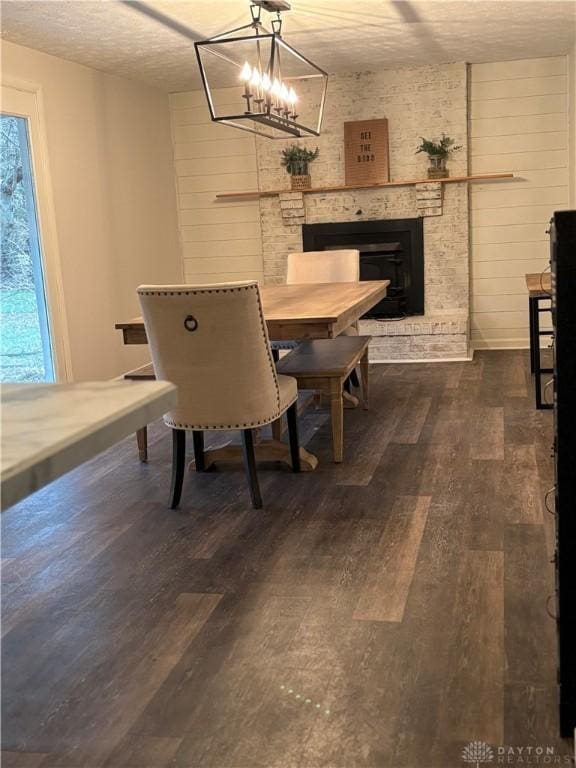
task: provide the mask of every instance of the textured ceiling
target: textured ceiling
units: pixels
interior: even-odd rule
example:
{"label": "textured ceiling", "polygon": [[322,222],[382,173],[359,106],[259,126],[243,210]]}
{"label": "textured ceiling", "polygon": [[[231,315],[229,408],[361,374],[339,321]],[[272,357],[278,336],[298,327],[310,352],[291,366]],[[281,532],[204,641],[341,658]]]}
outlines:
{"label": "textured ceiling", "polygon": [[[478,62],[559,55],[567,52],[576,37],[576,0],[358,0],[292,0],[292,11],[285,15],[284,37],[325,70],[334,72],[367,70],[456,61]],[[137,10],[138,3],[124,3],[119,0],[2,0],[2,38],[108,72],[146,82],[172,92],[201,87],[191,41]],[[249,0],[148,0],[147,7],[188,27],[201,39],[246,23],[249,18]]]}

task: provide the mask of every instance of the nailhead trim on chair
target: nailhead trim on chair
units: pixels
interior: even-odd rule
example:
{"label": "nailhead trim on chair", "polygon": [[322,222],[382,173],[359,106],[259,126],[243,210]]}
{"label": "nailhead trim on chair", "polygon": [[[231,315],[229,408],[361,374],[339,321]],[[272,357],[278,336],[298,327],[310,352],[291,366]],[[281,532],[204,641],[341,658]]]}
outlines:
{"label": "nailhead trim on chair", "polygon": [[254,422],[239,424],[205,425],[196,425],[176,423],[164,417],[165,424],[171,427],[175,428],[197,430],[220,430],[237,429],[254,428],[267,425],[280,418],[283,414],[297,399],[297,398],[288,403],[284,410],[278,410],[278,412],[265,420]]}
{"label": "nailhead trim on chair", "polygon": [[[164,418],[166,424],[174,428],[199,430],[238,429],[249,428],[267,425],[279,418],[285,411],[280,410],[281,403],[280,392],[275,364],[272,355],[265,324],[260,294],[257,290],[258,306],[261,328],[266,345],[269,364],[276,389],[277,409],[276,414],[266,420],[242,424],[212,426],[179,424]],[[257,284],[228,288],[197,289],[190,291],[149,291],[139,290],[138,295],[193,295],[200,294],[225,293],[246,290],[257,289]],[[293,404],[297,398],[294,399],[287,407]]]}
{"label": "nailhead trim on chair", "polygon": [[137,294],[142,295],[191,295],[211,293],[223,293],[247,290],[257,286],[242,286],[240,287],[230,288],[198,289],[190,291],[149,291],[139,290]]}

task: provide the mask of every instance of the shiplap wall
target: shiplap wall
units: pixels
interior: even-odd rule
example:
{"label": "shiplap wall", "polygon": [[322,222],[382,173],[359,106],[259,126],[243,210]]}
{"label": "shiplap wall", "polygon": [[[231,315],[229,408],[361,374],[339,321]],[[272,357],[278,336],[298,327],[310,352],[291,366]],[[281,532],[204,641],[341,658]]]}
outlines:
{"label": "shiplap wall", "polygon": [[570,191],[570,209],[576,209],[576,42],[572,48],[568,56],[568,83],[569,117],[568,121],[569,125],[569,169]]}
{"label": "shiplap wall", "polygon": [[528,318],[525,273],[542,271],[547,265],[549,253],[548,238],[545,232],[552,211],[569,206],[568,114],[567,57],[555,57],[471,65],[469,97],[470,173],[512,171],[519,177],[513,181],[471,185],[471,324],[473,345],[478,348],[528,346]]}
{"label": "shiplap wall", "polygon": [[[258,190],[258,182],[254,137],[248,133],[211,123],[203,90],[171,94],[170,100],[178,199],[178,209],[184,276],[185,282],[202,284],[249,279],[263,280],[262,247],[258,201],[235,202],[215,202],[215,193]],[[229,89],[223,89],[214,96],[219,106],[235,102]]]}

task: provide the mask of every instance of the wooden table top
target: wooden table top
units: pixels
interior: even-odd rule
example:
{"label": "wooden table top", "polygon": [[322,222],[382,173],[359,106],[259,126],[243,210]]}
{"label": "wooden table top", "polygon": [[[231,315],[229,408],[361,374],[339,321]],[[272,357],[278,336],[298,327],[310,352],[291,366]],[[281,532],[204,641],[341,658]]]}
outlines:
{"label": "wooden table top", "polygon": [[531,296],[548,296],[551,292],[552,288],[551,283],[551,276],[550,272],[545,272],[541,273],[529,273],[525,275],[525,278],[528,291]]}
{"label": "wooden table top", "polygon": [[384,297],[390,280],[344,283],[280,284],[265,285],[260,288],[265,318],[267,323],[295,322],[299,323],[336,322],[344,315],[351,312],[356,313],[359,306],[369,305],[359,313],[362,314]]}
{"label": "wooden table top", "polygon": [[[390,280],[347,283],[273,284],[260,286],[264,314],[271,340],[288,340],[310,338],[331,338],[337,336],[347,327],[354,323],[385,296]],[[117,323],[115,327],[123,331],[125,343],[147,343],[142,318],[138,317],[123,323]]]}

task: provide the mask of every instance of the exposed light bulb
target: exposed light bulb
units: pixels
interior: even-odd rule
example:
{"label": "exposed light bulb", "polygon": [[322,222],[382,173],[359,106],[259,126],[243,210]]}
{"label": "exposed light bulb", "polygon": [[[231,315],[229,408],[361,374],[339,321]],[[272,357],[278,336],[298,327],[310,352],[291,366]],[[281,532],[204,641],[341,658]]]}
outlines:
{"label": "exposed light bulb", "polygon": [[281,86],[281,98],[284,102],[288,102],[289,93],[288,89],[284,83],[282,83]]}
{"label": "exposed light bulb", "polygon": [[254,87],[259,87],[261,83],[261,79],[258,70],[255,68],[253,68],[251,77],[250,82]]}
{"label": "exposed light bulb", "polygon": [[251,77],[252,73],[252,71],[250,65],[246,61],[240,73],[240,79],[245,81],[249,81]]}
{"label": "exposed light bulb", "polygon": [[269,77],[267,73],[264,73],[262,77],[261,83],[263,88],[265,91],[269,91],[271,87],[271,82]]}
{"label": "exposed light bulb", "polygon": [[281,87],[280,83],[276,77],[273,82],[271,91],[274,96],[279,97],[281,96]]}
{"label": "exposed light bulb", "polygon": [[296,93],[293,88],[290,88],[288,95],[288,99],[289,103],[293,105],[297,102],[298,98]]}

